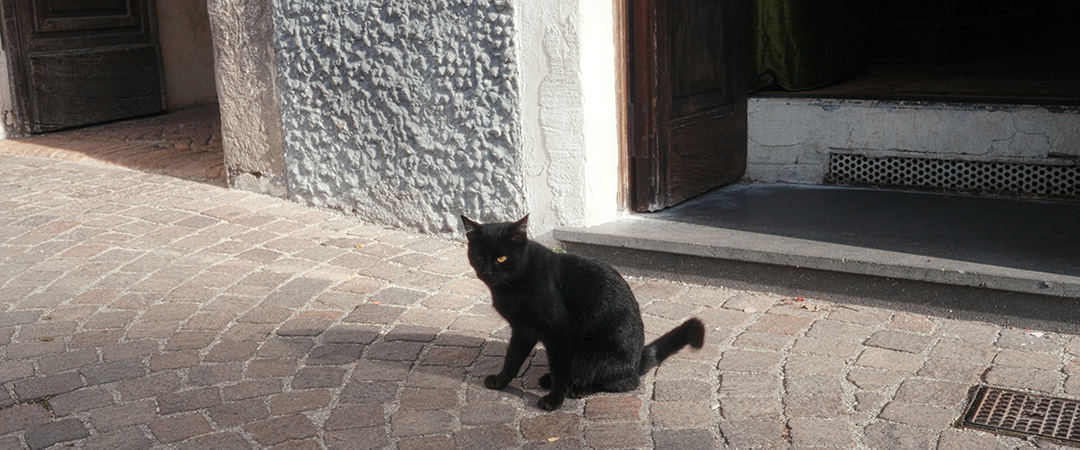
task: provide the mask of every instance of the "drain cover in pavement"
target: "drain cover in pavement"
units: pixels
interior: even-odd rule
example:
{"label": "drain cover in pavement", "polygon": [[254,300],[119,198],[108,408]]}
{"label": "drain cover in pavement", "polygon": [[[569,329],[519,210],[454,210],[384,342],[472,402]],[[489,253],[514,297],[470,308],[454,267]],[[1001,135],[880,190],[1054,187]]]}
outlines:
{"label": "drain cover in pavement", "polygon": [[960,426],[1004,434],[1032,436],[1056,440],[1075,445],[1080,445],[1080,401],[1060,398],[1043,396],[996,388],[982,386],[977,389],[971,405],[964,415]]}

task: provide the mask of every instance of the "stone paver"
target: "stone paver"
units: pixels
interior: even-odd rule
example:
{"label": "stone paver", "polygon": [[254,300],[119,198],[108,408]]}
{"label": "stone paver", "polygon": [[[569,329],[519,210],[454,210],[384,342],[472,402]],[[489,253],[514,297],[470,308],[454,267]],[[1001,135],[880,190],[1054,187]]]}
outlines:
{"label": "stone paver", "polygon": [[499,369],[510,330],[491,308],[487,290],[469,271],[462,240],[419,235],[363,223],[353,218],[215,185],[103,165],[0,155],[0,448],[311,449],[358,448],[420,449],[793,448],[879,449],[1037,448],[1022,439],[953,428],[972,384],[983,383],[1057,395],[1080,395],[1080,337],[867,307],[639,278],[629,280],[641,303],[648,335],[655,336],[688,317],[698,316],[709,326],[705,350],[680,353],[646,376],[638,390],[568,400],[561,410],[549,413],[534,406],[543,393],[536,382],[547,370],[546,353],[538,350],[506,391],[488,391],[481,380]]}

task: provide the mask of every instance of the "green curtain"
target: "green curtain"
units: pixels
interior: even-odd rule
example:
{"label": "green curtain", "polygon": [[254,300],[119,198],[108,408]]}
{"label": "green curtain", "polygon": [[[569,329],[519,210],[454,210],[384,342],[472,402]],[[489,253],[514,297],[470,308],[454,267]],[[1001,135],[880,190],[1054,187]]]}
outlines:
{"label": "green curtain", "polygon": [[870,17],[870,2],[863,0],[751,0],[750,93],[776,82],[783,89],[795,91],[820,87],[857,72],[865,66],[863,54]]}

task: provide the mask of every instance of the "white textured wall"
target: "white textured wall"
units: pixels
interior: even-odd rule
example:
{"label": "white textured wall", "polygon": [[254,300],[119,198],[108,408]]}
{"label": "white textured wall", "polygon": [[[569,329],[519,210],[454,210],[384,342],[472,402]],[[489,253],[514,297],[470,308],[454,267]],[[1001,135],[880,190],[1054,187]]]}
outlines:
{"label": "white textured wall", "polygon": [[1080,156],[1080,110],[1035,106],[813,99],[773,98],[750,98],[748,112],[748,167],[746,178],[752,181],[810,183],[822,183],[827,169],[828,152],[835,151],[880,156],[902,155],[985,161],[1046,162],[1052,152]]}
{"label": "white textured wall", "polygon": [[517,217],[527,212],[519,127],[519,82],[515,59],[514,10],[508,0],[406,0],[384,1],[344,0],[275,0],[275,22],[289,195],[293,200],[355,212],[363,218],[384,224],[438,233],[459,231],[461,212],[484,221]]}
{"label": "white textured wall", "polygon": [[615,78],[616,74],[612,2],[601,0],[534,0],[517,2],[517,36],[522,100],[521,111],[523,147],[531,227],[541,232],[563,225],[588,226],[614,219],[620,212],[618,202],[618,155]]}

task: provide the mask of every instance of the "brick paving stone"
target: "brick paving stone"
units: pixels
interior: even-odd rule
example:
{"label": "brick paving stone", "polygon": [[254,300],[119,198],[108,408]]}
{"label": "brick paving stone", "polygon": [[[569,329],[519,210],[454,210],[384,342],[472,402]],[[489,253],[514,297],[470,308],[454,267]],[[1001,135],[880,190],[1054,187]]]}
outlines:
{"label": "brick paving stone", "polygon": [[947,429],[942,433],[938,443],[937,449],[944,450],[1005,450],[1010,448],[1003,445],[991,434],[969,430]]}
{"label": "brick paving stone", "polygon": [[903,313],[897,313],[886,326],[891,329],[909,331],[924,334],[929,334],[934,332],[937,326],[933,321],[926,317]]}
{"label": "brick paving stone", "polygon": [[1054,333],[1048,333],[1039,331],[1009,328],[1005,328],[1001,330],[1000,336],[994,345],[1001,348],[1005,348],[1046,353],[1053,353],[1058,351],[1066,345],[1067,339],[1065,336]]}
{"label": "brick paving stone", "polygon": [[[283,392],[283,384],[282,380],[276,379],[257,379],[241,381],[235,384],[226,386],[222,388],[222,396],[225,401],[234,401],[267,396]],[[302,389],[296,386],[294,381],[294,388]]]}
{"label": "brick paving stone", "polygon": [[458,347],[444,347],[436,346],[429,349],[419,363],[421,365],[432,365],[458,367],[470,366],[476,359],[479,354],[480,348]]}
{"label": "brick paving stone", "polygon": [[900,381],[904,379],[905,374],[900,372],[885,370],[854,368],[847,374],[846,379],[861,389],[876,391],[884,391],[896,386]]}
{"label": "brick paving stone", "polygon": [[454,419],[453,415],[447,411],[398,411],[391,416],[391,436],[398,437],[449,433],[453,431]]}
{"label": "brick paving stone", "polygon": [[854,432],[847,421],[841,420],[794,418],[788,422],[793,446],[847,448],[854,444]]}
{"label": "brick paving stone", "polygon": [[676,401],[672,402],[656,401],[650,407],[650,417],[653,425],[661,428],[704,426],[715,423],[714,415],[708,403],[701,401]]}
{"label": "brick paving stone", "polygon": [[845,417],[847,414],[847,408],[844,403],[842,396],[838,394],[808,395],[788,394],[783,397],[784,411],[787,417],[794,418],[832,418]]}
{"label": "brick paving stone", "polygon": [[651,446],[651,441],[645,431],[640,425],[633,423],[599,423],[586,425],[584,432],[586,443],[591,447],[601,449],[632,448],[642,448]]}
{"label": "brick paving stone", "polygon": [[1060,356],[1051,354],[1032,352],[1027,352],[1006,348],[997,354],[992,363],[999,366],[1020,367],[1047,370],[1057,370],[1061,368],[1062,364],[1062,360]]}
{"label": "brick paving stone", "polygon": [[715,435],[708,430],[702,429],[678,429],[676,430],[655,430],[653,433],[654,449],[658,450],[667,449],[675,450],[696,449],[719,448],[720,445]]}
{"label": "brick paving stone", "polygon": [[218,406],[208,408],[207,411],[211,419],[221,427],[232,427],[267,419],[270,414],[265,399],[259,398],[232,402],[226,402]]}
{"label": "brick paving stone", "polygon": [[871,448],[898,448],[917,450],[927,450],[932,448],[934,437],[923,429],[903,424],[881,421],[869,424],[865,429],[865,435],[862,440],[863,444]]}
{"label": "brick paving stone", "polygon": [[347,370],[336,367],[313,367],[311,368],[304,368],[296,372],[292,380],[291,385],[293,389],[324,388],[333,388],[341,385]]}
{"label": "brick paving stone", "polygon": [[517,447],[519,438],[518,432],[506,425],[492,425],[488,426],[467,429],[463,429],[454,433],[453,438],[456,445],[460,448],[464,448],[482,450],[493,450]]}
{"label": "brick paving stone", "polygon": [[641,399],[633,396],[616,396],[614,397],[592,397],[587,400],[585,406],[585,416],[588,420],[597,421],[610,421],[639,420],[641,410],[643,403]]}
{"label": "brick paving stone", "polygon": [[128,401],[140,399],[165,393],[175,392],[180,389],[182,383],[178,374],[174,371],[161,372],[153,373],[145,377],[130,380],[126,380],[118,382],[116,387],[124,401]]}
{"label": "brick paving stone", "polygon": [[103,362],[110,363],[127,359],[131,359],[140,358],[153,355],[160,353],[160,344],[154,340],[144,339],[117,343],[100,348]]}
{"label": "brick paving stone", "polygon": [[202,358],[203,362],[211,363],[234,362],[239,362],[247,360],[254,355],[259,345],[259,342],[241,341],[222,341],[212,347]]}
{"label": "brick paving stone", "polygon": [[721,396],[758,396],[775,395],[780,389],[781,385],[781,381],[779,377],[775,375],[752,374],[742,373],[723,373],[720,378],[720,385],[719,392]]}
{"label": "brick paving stone", "polygon": [[26,378],[16,381],[14,385],[14,391],[20,400],[27,401],[56,395],[77,390],[85,386],[85,385],[78,373],[72,372],[58,374],[43,377],[31,378]]}
{"label": "brick paving stone", "polygon": [[357,306],[352,312],[342,319],[343,322],[356,322],[370,324],[389,324],[396,320],[408,310],[402,307],[381,305],[377,305],[369,303],[365,303]]}
{"label": "brick paving stone", "polygon": [[440,389],[457,389],[465,379],[466,373],[466,369],[462,367],[422,366],[418,366],[408,373],[405,385],[409,387]]}
{"label": "brick paving stone", "polygon": [[774,398],[740,397],[725,397],[720,399],[720,410],[723,417],[730,421],[739,421],[755,419],[772,418],[778,418],[782,416],[783,412],[783,406],[780,399]]}
{"label": "brick paving stone", "polygon": [[882,330],[872,335],[865,341],[865,345],[892,350],[918,354],[922,353],[931,343],[933,339],[929,336],[906,332],[893,330]]}
{"label": "brick paving stone", "polygon": [[934,429],[944,429],[954,422],[956,417],[955,412],[949,409],[933,406],[895,401],[886,404],[879,416],[880,418],[919,427]]}
{"label": "brick paving stone", "polygon": [[787,444],[787,438],[788,432],[785,425],[781,420],[771,419],[762,419],[758,420],[751,420],[729,421],[720,423],[721,432],[731,446],[735,448],[785,448]]}
{"label": "brick paving stone", "polygon": [[136,378],[148,374],[148,368],[143,362],[137,359],[127,359],[114,362],[108,362],[99,364],[95,364],[82,368],[78,371],[84,378],[87,385],[95,385]]}
{"label": "brick paving stone", "polygon": [[328,431],[342,430],[356,428],[380,427],[386,424],[382,406],[378,404],[355,404],[338,406],[332,410],[330,416],[324,424],[323,428]]}
{"label": "brick paving stone", "polygon": [[79,419],[66,419],[32,427],[27,429],[24,436],[28,447],[33,450],[37,450],[46,448],[58,443],[84,438],[89,436],[90,432]]}
{"label": "brick paving stone", "polygon": [[914,378],[910,378],[903,381],[895,395],[894,399],[899,402],[917,403],[945,407],[956,407],[965,403],[968,395],[969,385],[960,383]]}
{"label": "brick paving stone", "polygon": [[457,450],[456,444],[450,437],[444,436],[434,436],[425,438],[403,439],[397,442],[397,448],[400,450]]}
{"label": "brick paving stone", "polygon": [[256,353],[258,357],[277,358],[300,358],[306,355],[315,345],[314,339],[302,337],[300,338],[271,338],[262,343]]}
{"label": "brick paving stone", "polygon": [[418,357],[423,347],[423,343],[407,342],[378,342],[369,346],[364,357],[370,359],[381,360],[404,361],[413,361]]}
{"label": "brick paving stone", "polygon": [[710,383],[704,381],[694,380],[659,380],[654,383],[653,399],[660,401],[682,401],[697,400],[705,398],[710,398],[714,389]]}
{"label": "brick paving stone", "polygon": [[322,334],[322,342],[327,343],[369,344],[379,337],[380,331],[378,327],[370,325],[359,325],[344,324],[331,327]]}
{"label": "brick paving stone", "polygon": [[192,411],[219,405],[222,403],[221,396],[219,389],[215,387],[204,387],[171,393],[164,393],[157,395],[158,408],[161,414],[171,414],[177,412],[181,412]]}
{"label": "brick paving stone", "polygon": [[795,340],[791,336],[775,334],[767,332],[753,331],[747,331],[740,334],[735,340],[733,345],[737,347],[749,349],[778,351],[787,347]]}
{"label": "brick paving stone", "polygon": [[459,411],[461,424],[470,426],[506,423],[512,422],[517,414],[517,408],[509,403],[493,402],[475,402],[464,405]]}
{"label": "brick paving stone", "polygon": [[809,317],[805,317],[776,314],[765,314],[754,323],[747,328],[751,331],[761,331],[784,335],[793,336],[800,333],[809,327],[814,320]]}
{"label": "brick paving stone", "polygon": [[534,417],[521,419],[520,428],[521,432],[526,440],[536,442],[548,441],[554,438],[560,439],[565,438],[578,438],[581,436],[580,425],[580,418],[577,414],[571,413],[550,413]]}
{"label": "brick paving stone", "polygon": [[6,383],[13,380],[17,380],[30,377],[34,375],[34,368],[32,362],[24,361],[4,361],[0,363],[0,383]]}
{"label": "brick paving stone", "polygon": [[[86,449],[101,450],[140,450],[152,447],[153,442],[144,435],[142,431],[135,427],[130,427],[107,433],[97,434],[88,439],[82,441],[82,448]],[[202,447],[205,448],[213,448],[211,447]]]}
{"label": "brick paving stone", "polygon": [[259,443],[265,445],[274,445],[290,440],[307,438],[317,435],[318,431],[308,418],[302,415],[296,414],[248,424],[243,427]]}
{"label": "brick paving stone", "polygon": [[384,431],[380,428],[357,428],[328,432],[324,438],[328,448],[332,450],[345,449],[354,450],[365,450],[381,448],[387,448],[389,442]]}
{"label": "brick paving stone", "polygon": [[148,424],[151,431],[158,440],[163,443],[168,443],[181,441],[193,437],[210,433],[212,431],[210,424],[205,417],[199,414],[189,414],[180,416],[162,419],[151,422]]}
{"label": "brick paving stone", "polygon": [[856,361],[855,365],[887,370],[892,370],[906,372],[913,372],[918,370],[925,361],[921,356],[905,352],[871,347],[865,349]]}
{"label": "brick paving stone", "polygon": [[746,350],[728,350],[723,353],[717,367],[723,371],[756,372],[765,372],[767,373],[776,371],[780,366],[783,354],[779,352],[751,351]]}
{"label": "brick paving stone", "polygon": [[112,394],[104,388],[84,388],[75,391],[58,395],[49,399],[50,408],[55,415],[60,417],[75,413],[87,411],[115,404]]}
{"label": "brick paving stone", "polygon": [[929,358],[916,375],[925,377],[959,382],[969,384],[977,383],[987,368],[987,365],[975,364],[956,360],[940,358]]}
{"label": "brick paving stone", "polygon": [[277,333],[280,336],[318,336],[327,330],[334,322],[333,320],[321,317],[298,317],[285,322],[278,328]]}
{"label": "brick paving stone", "polygon": [[271,396],[269,402],[271,413],[273,415],[279,415],[290,414],[322,408],[327,406],[331,400],[331,395],[329,391],[325,389],[308,389],[306,390],[287,392]]}
{"label": "brick paving stone", "polygon": [[34,426],[49,423],[51,419],[49,411],[40,404],[23,404],[8,408],[0,409],[0,435],[4,435],[21,429],[25,429]]}
{"label": "brick paving stone", "polygon": [[308,354],[306,360],[306,365],[341,365],[356,362],[364,351],[365,346],[352,344],[327,344],[314,347]]}
{"label": "brick paving stone", "polygon": [[1064,376],[1059,372],[1048,371],[1036,369],[997,366],[999,367],[991,367],[984,377],[986,383],[996,386],[1046,393],[1053,393],[1061,383]]}
{"label": "brick paving stone", "polygon": [[846,360],[842,358],[823,356],[802,355],[794,354],[788,357],[784,364],[785,373],[791,375],[838,375],[847,370],[848,365]]}
{"label": "brick paving stone", "polygon": [[146,424],[155,418],[156,414],[154,400],[142,400],[136,402],[96,409],[90,413],[90,421],[97,431],[106,433],[134,425]]}
{"label": "brick paving stone", "polygon": [[382,336],[384,341],[400,341],[423,342],[429,342],[433,341],[441,330],[440,327],[410,324],[397,325]]}
{"label": "brick paving stone", "polygon": [[458,396],[456,390],[442,389],[427,389],[405,388],[401,395],[400,410],[405,411],[455,409],[458,405]]}
{"label": "brick paving stone", "polygon": [[7,358],[16,359],[31,358],[60,353],[65,350],[64,340],[60,339],[50,339],[45,341],[39,340],[34,340],[23,342],[13,342],[6,347]]}

